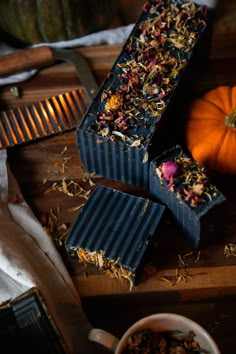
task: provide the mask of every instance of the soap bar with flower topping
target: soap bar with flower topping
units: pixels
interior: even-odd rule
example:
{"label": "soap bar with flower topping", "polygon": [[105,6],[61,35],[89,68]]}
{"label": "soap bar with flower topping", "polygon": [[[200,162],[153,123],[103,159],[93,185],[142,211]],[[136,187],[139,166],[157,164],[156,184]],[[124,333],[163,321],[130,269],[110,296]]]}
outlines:
{"label": "soap bar with flower topping", "polygon": [[176,222],[186,237],[194,247],[198,247],[200,243],[201,233],[201,221],[203,216],[214,206],[224,201],[225,197],[209,180],[204,167],[193,159],[189,153],[183,150],[181,146],[178,145],[162,153],[153,160],[150,165],[150,191],[153,196],[167,207],[172,213]]}
{"label": "soap bar with flower topping", "polygon": [[143,187],[148,187],[149,175],[149,149],[152,145],[152,139],[158,123],[181,79],[198,41],[207,26],[206,22],[210,12],[208,8],[190,1],[162,0],[150,0],[145,5],[141,15],[109,74],[105,80],[99,92],[87,112],[77,130],[78,147],[82,161],[87,172],[93,172],[107,178]]}
{"label": "soap bar with flower topping", "polygon": [[66,242],[66,249],[70,255],[81,263],[88,263],[96,265],[100,271],[105,273],[114,278],[122,279],[124,278],[129,280],[131,287],[137,280],[137,276],[151,240],[155,233],[165,208],[163,205],[154,202],[103,186],[98,186],[91,195],[79,215],[73,226]]}

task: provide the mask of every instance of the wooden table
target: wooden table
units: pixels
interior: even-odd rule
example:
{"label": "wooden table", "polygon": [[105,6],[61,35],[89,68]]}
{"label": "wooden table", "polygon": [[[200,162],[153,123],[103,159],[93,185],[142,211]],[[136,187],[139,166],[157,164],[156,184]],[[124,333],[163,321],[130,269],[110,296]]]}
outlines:
{"label": "wooden table", "polygon": [[[93,268],[70,263],[65,261],[79,291],[86,313],[92,324],[111,331],[118,336],[134,321],[145,315],[157,312],[175,312],[188,316],[203,325],[217,341],[223,354],[235,353],[234,344],[235,331],[234,320],[236,313],[236,257],[226,257],[224,250],[225,245],[231,242],[236,244],[236,193],[234,177],[215,176],[219,188],[227,197],[223,215],[220,211],[219,218],[222,222],[220,228],[215,229],[213,241],[207,246],[201,249],[199,254],[186,255],[193,250],[185,242],[173,222],[167,219],[158,234],[158,245],[153,251],[143,275],[142,281],[130,291],[128,282],[109,278],[105,275],[100,274]],[[42,214],[53,210],[57,215],[57,225],[71,225],[78,214],[78,207],[85,203],[82,197],[72,197],[58,191],[52,190],[53,183],[60,185],[63,179],[80,183],[88,190],[92,188],[88,182],[83,182],[84,174],[76,143],[75,130],[9,149],[8,153],[10,166],[18,181],[26,200],[41,221]],[[220,85],[234,85],[236,81],[236,30],[233,26],[236,13],[236,6],[230,0],[216,19],[211,41],[208,62],[198,80],[197,95],[202,95],[205,91]],[[22,94],[21,98],[14,97],[10,92],[11,86],[3,87],[0,92],[0,109],[27,104],[77,88],[80,84],[75,68],[67,64],[58,64],[42,70],[32,79],[18,85]],[[121,49],[121,45],[112,45],[76,49],[86,57],[99,84],[105,78]],[[141,191],[134,187],[113,182],[94,175],[92,179],[96,185],[104,184],[126,192],[138,195],[148,196],[148,191]],[[185,267],[180,263],[182,259],[185,263]]]}

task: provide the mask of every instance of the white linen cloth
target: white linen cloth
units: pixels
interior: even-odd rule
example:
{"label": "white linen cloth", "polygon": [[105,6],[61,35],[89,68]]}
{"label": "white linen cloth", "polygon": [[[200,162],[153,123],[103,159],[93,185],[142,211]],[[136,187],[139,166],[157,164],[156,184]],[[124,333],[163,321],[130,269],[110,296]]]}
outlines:
{"label": "white linen cloth", "polygon": [[[87,354],[98,353],[98,349],[94,350],[93,344],[88,341],[88,332],[92,327],[83,311],[79,295],[65,266],[52,240],[46,233],[26,202],[23,197],[16,181],[9,168],[7,161],[7,150],[0,150],[0,303],[13,299],[22,294],[28,289],[34,287],[38,288],[59,331],[68,349],[68,353],[75,354]],[[15,203],[16,197],[19,202]]]}
{"label": "white linen cloth", "polygon": [[[74,39],[66,41],[62,41],[49,43],[44,43],[36,44],[30,47],[36,47],[44,45],[47,45],[53,48],[72,48],[84,46],[91,46],[105,44],[109,45],[123,43],[128,37],[134,25],[130,23],[130,25],[118,27],[113,29],[108,30],[104,30]],[[11,75],[4,77],[0,77],[0,86],[21,82],[28,79],[37,73],[37,69],[33,69],[24,72]],[[19,49],[11,47],[6,43],[0,43],[0,55],[2,55],[14,52]]]}

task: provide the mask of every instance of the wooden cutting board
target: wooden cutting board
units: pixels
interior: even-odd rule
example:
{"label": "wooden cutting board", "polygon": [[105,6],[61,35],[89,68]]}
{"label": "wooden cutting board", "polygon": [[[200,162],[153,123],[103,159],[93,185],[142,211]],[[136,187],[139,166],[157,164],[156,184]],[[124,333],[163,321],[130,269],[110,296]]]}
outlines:
{"label": "wooden cutting board", "polygon": [[[88,189],[94,188],[88,183],[83,181],[84,173],[78,152],[75,134],[75,130],[28,144],[15,147],[8,150],[9,163],[19,183],[26,200],[30,205],[38,218],[44,213],[54,210],[58,211],[58,223],[68,225],[74,221],[78,213],[78,208],[84,203],[84,199],[79,197],[72,197],[59,191],[52,190],[53,183],[60,185],[63,180],[81,183]],[[208,297],[216,291],[235,291],[236,258],[224,256],[224,247],[227,242],[236,242],[234,229],[236,228],[235,221],[236,195],[235,188],[231,188],[233,181],[220,179],[219,183],[229,200],[225,215],[227,222],[227,226],[222,233],[218,232],[219,239],[208,248],[204,250],[198,262],[189,265],[192,278],[191,282],[177,284],[172,288],[159,279],[166,275],[175,276],[178,265],[178,253],[188,251],[173,225],[166,225],[158,253],[154,257],[160,269],[133,291],[136,292],[145,292],[173,290],[182,292],[185,288],[185,296],[201,293]],[[26,82],[17,85],[22,95],[19,99],[13,96],[10,91],[12,84],[0,89],[0,108],[3,109],[33,102],[77,88],[80,84],[79,78],[73,67],[63,63],[39,71],[37,75]],[[225,33],[215,28],[212,34],[209,50],[209,63],[202,71],[197,90],[198,95],[216,86],[225,84],[232,85],[236,83],[236,69],[235,65],[236,53],[236,30]],[[129,285],[108,278],[91,270],[90,277],[83,276],[87,269],[75,267],[73,270],[78,287],[82,297],[102,295],[129,293]],[[86,57],[99,84],[103,81],[121,51],[122,45],[102,46],[74,49]],[[147,196],[147,192],[138,190],[134,187],[108,181],[98,176],[93,178],[96,184],[105,184],[121,190],[139,195]],[[166,241],[168,235],[173,237],[174,243],[170,246]]]}

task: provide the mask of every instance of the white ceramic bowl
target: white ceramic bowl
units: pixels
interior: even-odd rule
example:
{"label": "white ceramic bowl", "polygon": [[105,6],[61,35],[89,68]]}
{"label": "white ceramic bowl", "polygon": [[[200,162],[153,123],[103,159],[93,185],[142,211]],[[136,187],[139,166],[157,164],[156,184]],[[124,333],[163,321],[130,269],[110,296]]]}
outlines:
{"label": "white ceramic bowl", "polygon": [[101,329],[95,328],[92,329],[89,334],[89,339],[100,344],[109,349],[116,354],[121,354],[125,347],[129,336],[138,330],[142,329],[149,328],[156,332],[167,331],[180,331],[187,334],[192,330],[196,335],[194,339],[199,344],[201,348],[209,352],[209,354],[220,354],[220,351],[217,345],[209,333],[202,327],[198,324],[192,320],[181,315],[170,313],[158,313],[143,318],[136,322],[130,327],[127,330],[120,339],[117,338],[110,333]]}
{"label": "white ceramic bowl", "polygon": [[195,340],[199,343],[200,347],[206,350],[211,354],[220,354],[220,351],[217,345],[209,333],[202,327],[198,324],[192,320],[181,315],[170,313],[161,313],[148,316],[141,319],[137,322],[132,325],[124,334],[120,340],[116,349],[115,354],[121,354],[126,344],[128,337],[134,332],[140,329],[145,328],[149,328],[156,332],[178,330],[184,333],[188,333],[189,331],[193,331],[196,335]]}

